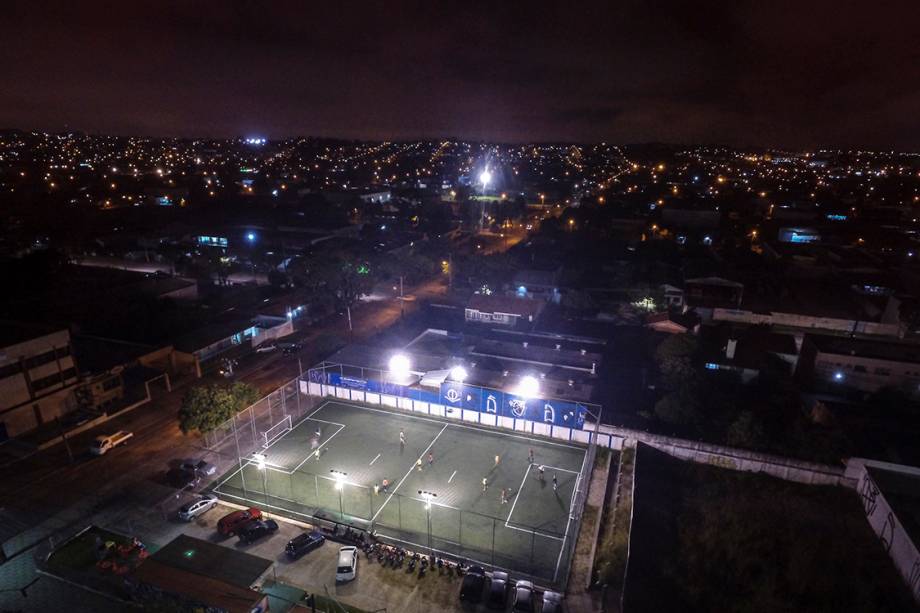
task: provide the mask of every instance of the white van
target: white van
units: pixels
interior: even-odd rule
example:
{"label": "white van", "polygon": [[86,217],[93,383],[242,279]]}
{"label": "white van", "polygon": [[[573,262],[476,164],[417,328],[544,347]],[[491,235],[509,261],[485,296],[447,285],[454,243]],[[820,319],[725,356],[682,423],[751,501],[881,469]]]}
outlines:
{"label": "white van", "polygon": [[357,548],[353,546],[341,547],[338,556],[336,575],[335,577],[337,582],[351,581],[356,577],[357,555]]}
{"label": "white van", "polygon": [[90,452],[94,455],[102,455],[117,446],[126,443],[129,439],[133,437],[133,433],[125,431],[119,431],[113,434],[97,436],[90,447]]}

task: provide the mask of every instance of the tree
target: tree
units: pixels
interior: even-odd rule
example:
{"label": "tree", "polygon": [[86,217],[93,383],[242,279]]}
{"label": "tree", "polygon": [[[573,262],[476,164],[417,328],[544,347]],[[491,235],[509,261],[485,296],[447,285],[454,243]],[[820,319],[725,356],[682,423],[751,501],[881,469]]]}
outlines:
{"label": "tree", "polygon": [[254,403],[259,397],[259,392],[255,387],[244,383],[235,383],[229,386],[217,384],[193,387],[185,395],[179,412],[180,428],[184,434],[194,431],[202,433],[210,432],[248,406]]}

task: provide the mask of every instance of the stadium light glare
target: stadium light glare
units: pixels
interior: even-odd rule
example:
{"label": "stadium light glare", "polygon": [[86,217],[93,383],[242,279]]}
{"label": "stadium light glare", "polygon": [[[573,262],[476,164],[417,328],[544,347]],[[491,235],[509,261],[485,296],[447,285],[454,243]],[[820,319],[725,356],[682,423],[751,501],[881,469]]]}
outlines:
{"label": "stadium light glare", "polygon": [[453,381],[462,382],[467,378],[468,374],[464,367],[460,366],[454,366],[450,371],[450,377]]}
{"label": "stadium light glare", "polygon": [[405,379],[410,375],[411,363],[408,357],[404,354],[396,354],[390,358],[388,365],[391,375],[398,379]]}
{"label": "stadium light glare", "polygon": [[488,167],[482,171],[479,176],[479,180],[482,185],[484,189],[487,188],[492,179],[492,174]]}
{"label": "stadium light glare", "polygon": [[539,394],[540,386],[538,379],[536,377],[529,375],[525,375],[519,382],[518,387],[516,392],[517,394],[526,398],[534,398]]}
{"label": "stadium light glare", "polygon": [[257,464],[258,470],[265,470],[266,466],[266,456],[261,453],[255,453],[253,456]]}

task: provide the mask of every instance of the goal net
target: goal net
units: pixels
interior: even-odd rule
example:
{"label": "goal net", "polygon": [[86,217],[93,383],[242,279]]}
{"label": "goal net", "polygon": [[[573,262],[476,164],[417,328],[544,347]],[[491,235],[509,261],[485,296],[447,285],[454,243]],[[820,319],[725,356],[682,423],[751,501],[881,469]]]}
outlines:
{"label": "goal net", "polygon": [[264,438],[263,446],[268,447],[274,441],[288,432],[292,430],[292,420],[290,415],[284,417],[281,421],[262,433]]}

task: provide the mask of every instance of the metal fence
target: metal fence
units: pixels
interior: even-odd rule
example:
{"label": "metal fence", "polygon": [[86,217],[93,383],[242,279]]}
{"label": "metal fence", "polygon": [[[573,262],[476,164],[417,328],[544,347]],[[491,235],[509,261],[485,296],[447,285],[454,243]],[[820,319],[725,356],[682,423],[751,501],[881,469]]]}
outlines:
{"label": "metal fence", "polygon": [[[298,377],[256,402],[208,434],[205,439],[208,447],[226,460],[231,458],[238,463],[238,471],[221,482],[217,490],[220,495],[239,502],[264,503],[266,507],[302,520],[325,519],[376,529],[381,536],[417,549],[509,571],[564,589],[568,582],[568,572],[580,528],[587,491],[596,456],[597,425],[600,421],[600,406],[587,404],[592,430],[581,430],[587,447],[586,457],[577,478],[565,532],[561,534],[520,524],[508,526],[506,520],[397,493],[386,495],[392,498],[383,510],[383,496],[378,497],[370,487],[356,484],[337,490],[335,480],[326,475],[317,475],[301,470],[294,471],[260,470],[251,462],[252,454],[262,449],[263,433],[290,415],[295,426],[326,401],[326,397],[306,393],[310,383],[305,372],[302,388]],[[341,365],[341,374],[362,377],[372,374],[371,370]]]}

